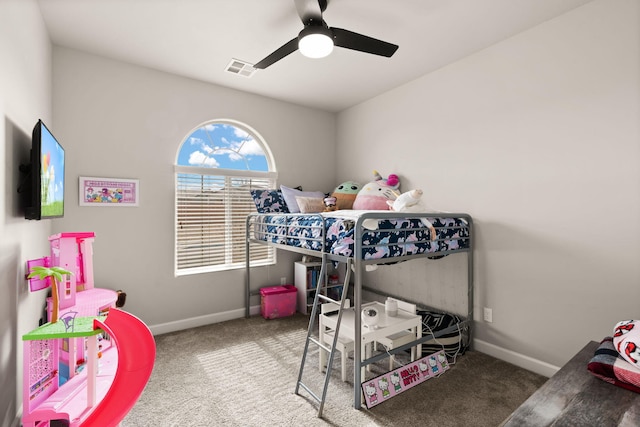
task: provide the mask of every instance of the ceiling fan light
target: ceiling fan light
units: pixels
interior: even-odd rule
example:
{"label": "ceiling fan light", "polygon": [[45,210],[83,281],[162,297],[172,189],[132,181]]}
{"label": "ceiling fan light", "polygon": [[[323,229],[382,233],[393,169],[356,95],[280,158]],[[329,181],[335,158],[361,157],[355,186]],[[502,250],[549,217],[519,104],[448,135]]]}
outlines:
{"label": "ceiling fan light", "polygon": [[310,58],[322,58],[328,56],[332,51],[334,46],[332,37],[324,32],[310,32],[300,36],[299,41],[298,48],[303,55]]}

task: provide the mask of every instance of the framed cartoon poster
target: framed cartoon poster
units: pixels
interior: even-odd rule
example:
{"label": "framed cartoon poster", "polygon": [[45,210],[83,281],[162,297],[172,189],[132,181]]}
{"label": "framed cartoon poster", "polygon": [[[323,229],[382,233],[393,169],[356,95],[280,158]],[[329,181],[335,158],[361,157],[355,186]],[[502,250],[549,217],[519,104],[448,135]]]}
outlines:
{"label": "framed cartoon poster", "polygon": [[79,202],[80,206],[124,206],[135,207],[139,205],[139,180],[133,179],[103,178],[93,177],[79,177]]}

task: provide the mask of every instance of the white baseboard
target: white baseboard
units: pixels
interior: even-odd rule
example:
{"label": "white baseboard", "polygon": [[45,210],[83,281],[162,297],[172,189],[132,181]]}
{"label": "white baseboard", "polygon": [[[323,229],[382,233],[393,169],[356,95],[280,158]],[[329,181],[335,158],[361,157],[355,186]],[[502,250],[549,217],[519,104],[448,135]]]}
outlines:
{"label": "white baseboard", "polygon": [[[495,345],[479,339],[474,339],[474,350],[484,353],[522,368],[547,377],[550,377],[561,368],[533,358]],[[235,319],[245,317],[245,309],[237,309],[230,311],[212,314],[155,325],[149,327],[153,335],[158,335],[207,325]],[[260,305],[250,306],[250,315],[256,315],[260,314]]]}
{"label": "white baseboard", "polygon": [[[245,315],[245,308],[225,312],[217,313],[191,318],[150,326],[149,327],[153,335],[158,335],[207,325],[244,317]],[[260,305],[250,307],[250,315],[260,314]]]}
{"label": "white baseboard", "polygon": [[547,377],[550,377],[557,372],[561,368],[530,357],[489,343],[478,339],[473,339],[473,349],[478,351],[484,353],[522,368]]}

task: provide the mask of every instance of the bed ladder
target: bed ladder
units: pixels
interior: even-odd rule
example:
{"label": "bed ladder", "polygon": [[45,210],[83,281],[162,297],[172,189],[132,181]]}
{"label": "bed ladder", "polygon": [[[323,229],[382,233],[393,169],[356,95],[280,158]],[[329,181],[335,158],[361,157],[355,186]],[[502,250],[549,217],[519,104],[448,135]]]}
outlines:
{"label": "bed ladder", "polygon": [[[348,260],[342,292],[341,300],[334,300],[326,295],[328,282],[326,273],[327,259],[323,254],[320,276],[322,278],[321,285],[317,290],[314,299],[313,307],[310,316],[310,320],[296,386],[295,390],[295,394],[299,394],[299,388],[301,387],[309,393],[319,404],[318,413],[318,418],[322,417],[323,410],[325,401],[335,353],[344,306],[349,286],[351,271],[351,259]],[[329,354],[326,367],[323,388],[320,396],[312,391],[309,387],[302,382],[302,378],[310,343],[318,345],[320,351],[327,351]],[[319,331],[317,339],[316,337],[319,301],[333,303],[339,305],[337,322],[333,337],[333,341],[330,347],[320,342]]]}

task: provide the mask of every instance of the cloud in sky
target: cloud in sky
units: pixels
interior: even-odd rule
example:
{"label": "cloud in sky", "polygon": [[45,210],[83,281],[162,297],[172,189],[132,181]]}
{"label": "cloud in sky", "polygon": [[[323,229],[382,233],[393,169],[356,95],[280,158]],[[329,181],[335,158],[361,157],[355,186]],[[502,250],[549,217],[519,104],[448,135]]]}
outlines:
{"label": "cloud in sky", "polygon": [[253,169],[248,165],[253,163],[251,158],[261,158],[261,164],[264,164],[266,156],[262,145],[248,132],[238,127],[226,124],[215,123],[204,126],[193,132],[181,149],[182,161],[187,161],[188,165],[204,167],[238,169],[238,161],[244,164],[240,169]]}
{"label": "cloud in sky", "polygon": [[200,151],[195,151],[190,154],[189,160],[189,164],[197,166],[216,167],[220,167],[218,161],[214,158],[207,155]]}

